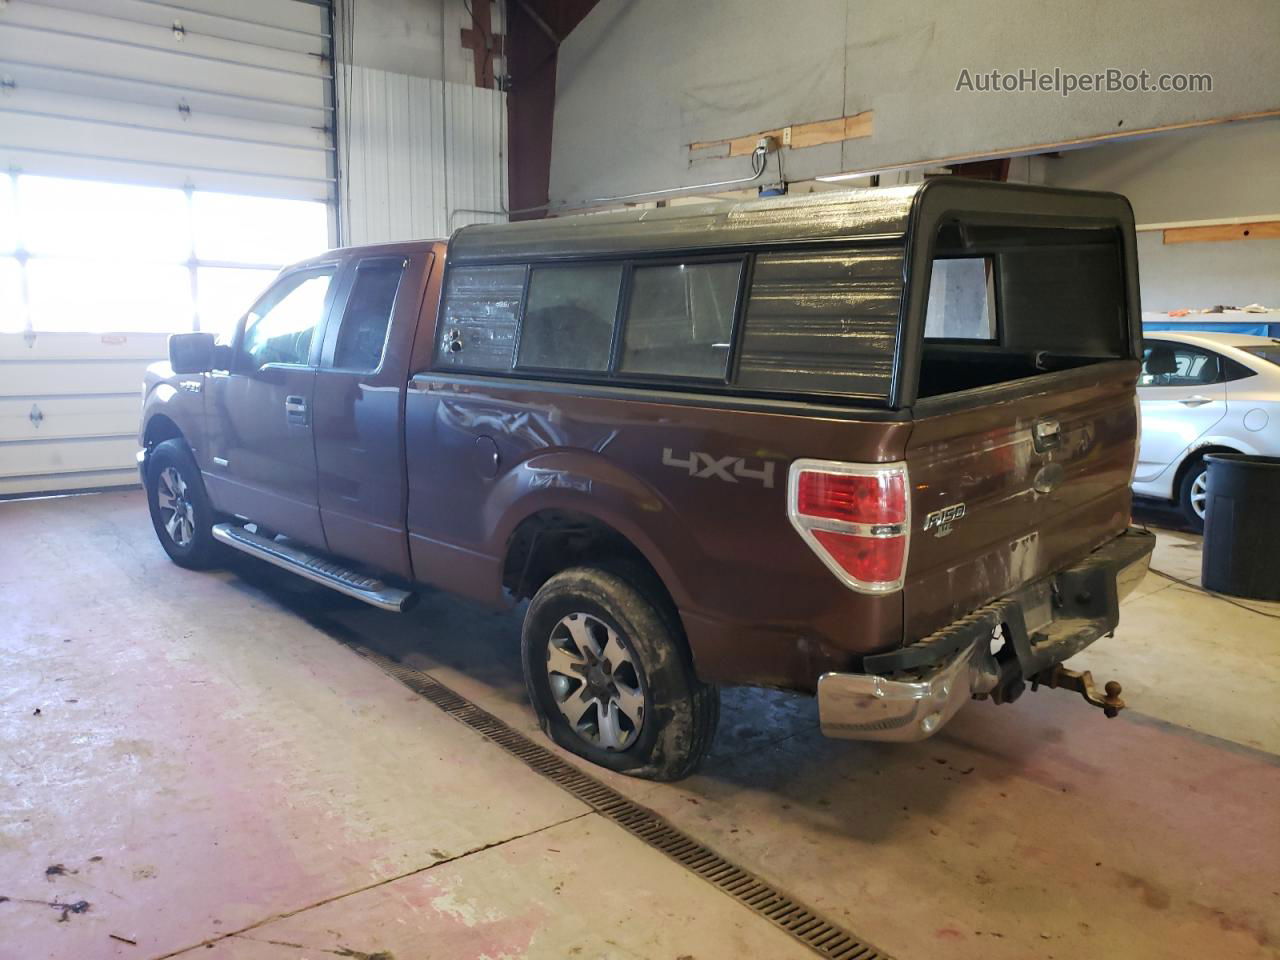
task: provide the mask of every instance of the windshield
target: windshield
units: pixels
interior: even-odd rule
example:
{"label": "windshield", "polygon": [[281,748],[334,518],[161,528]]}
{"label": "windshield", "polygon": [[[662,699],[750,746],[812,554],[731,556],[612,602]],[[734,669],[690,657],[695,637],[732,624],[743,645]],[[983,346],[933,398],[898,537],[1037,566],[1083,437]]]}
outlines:
{"label": "windshield", "polygon": [[1254,346],[1244,346],[1240,348],[1248,353],[1275,364],[1280,365],[1280,341],[1275,341],[1274,343]]}

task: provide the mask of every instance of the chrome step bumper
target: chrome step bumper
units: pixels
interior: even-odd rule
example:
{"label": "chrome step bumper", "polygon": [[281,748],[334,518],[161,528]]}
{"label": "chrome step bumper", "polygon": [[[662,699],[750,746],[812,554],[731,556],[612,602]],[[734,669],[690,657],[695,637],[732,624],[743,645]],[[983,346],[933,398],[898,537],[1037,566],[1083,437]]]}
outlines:
{"label": "chrome step bumper", "polygon": [[415,595],[411,592],[390,586],[375,578],[358,573],[296,546],[271,540],[231,523],[219,523],[211,528],[215,539],[228,546],[381,609],[393,612],[403,612]]}
{"label": "chrome step bumper", "polygon": [[[1149,532],[1132,528],[1079,562],[969,614],[910,647],[864,658],[869,673],[824,673],[818,680],[817,695],[822,733],[833,738],[915,742],[935,734],[974,696],[989,696],[1006,703],[1021,693],[1021,685],[1037,679],[1102,636],[1112,633],[1119,620],[1119,602],[1146,576],[1155,539]],[[993,657],[992,646],[997,636],[1010,645],[1015,659]],[[1020,688],[1000,700],[1009,681]]]}
{"label": "chrome step bumper", "polygon": [[995,687],[999,672],[987,638],[960,652],[944,665],[917,680],[894,680],[882,676],[865,674],[827,673],[818,678],[818,698],[821,728],[823,735],[834,738],[906,742],[924,739],[939,731],[974,694],[988,692]]}

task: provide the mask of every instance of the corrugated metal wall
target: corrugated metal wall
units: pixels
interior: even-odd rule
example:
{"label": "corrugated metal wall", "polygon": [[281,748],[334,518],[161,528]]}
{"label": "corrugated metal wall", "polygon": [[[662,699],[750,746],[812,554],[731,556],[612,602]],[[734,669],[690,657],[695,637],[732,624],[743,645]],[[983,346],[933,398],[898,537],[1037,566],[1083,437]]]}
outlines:
{"label": "corrugated metal wall", "polygon": [[505,142],[505,93],[492,90],[364,68],[339,67],[339,104],[350,104],[350,110],[340,109],[340,165],[345,172],[342,186],[343,244],[356,244],[404,239],[445,238],[456,228],[469,223],[502,221],[506,203]]}

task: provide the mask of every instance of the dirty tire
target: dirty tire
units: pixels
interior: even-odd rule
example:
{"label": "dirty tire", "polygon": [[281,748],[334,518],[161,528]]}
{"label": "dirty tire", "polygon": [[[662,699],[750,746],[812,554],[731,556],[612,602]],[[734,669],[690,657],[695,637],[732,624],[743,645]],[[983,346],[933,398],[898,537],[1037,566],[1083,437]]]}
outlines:
{"label": "dirty tire", "polygon": [[[521,648],[525,683],[543,731],[562,747],[601,766],[636,777],[665,781],[678,780],[694,772],[711,746],[719,716],[719,689],[697,679],[679,618],[664,595],[643,572],[622,566],[616,568],[576,567],[557,573],[540,588],[530,604],[523,623]],[[615,631],[628,650],[642,684],[644,700],[643,721],[633,742],[624,749],[604,749],[580,735],[562,714],[553,695],[547,665],[552,634],[563,617],[584,613]]]}
{"label": "dirty tire", "polygon": [[[1197,513],[1192,501],[1197,494],[1197,483],[1202,485],[1207,469],[1207,464],[1203,458],[1199,458],[1188,467],[1182,478],[1179,490],[1179,506],[1185,521],[1192,530],[1198,533],[1203,533],[1205,523],[1204,518]],[[1203,496],[1203,490],[1199,489],[1199,494]]]}
{"label": "dirty tire", "polygon": [[[223,556],[222,545],[212,538],[211,528],[214,522],[214,512],[205,490],[200,471],[190,450],[182,439],[175,438],[158,444],[150,453],[146,479],[146,493],[153,526],[162,547],[174,563],[187,569],[206,569],[216,565]],[[175,470],[186,486],[186,498],[192,510],[193,530],[189,542],[179,543],[166,529],[160,501],[161,474],[168,469]]]}

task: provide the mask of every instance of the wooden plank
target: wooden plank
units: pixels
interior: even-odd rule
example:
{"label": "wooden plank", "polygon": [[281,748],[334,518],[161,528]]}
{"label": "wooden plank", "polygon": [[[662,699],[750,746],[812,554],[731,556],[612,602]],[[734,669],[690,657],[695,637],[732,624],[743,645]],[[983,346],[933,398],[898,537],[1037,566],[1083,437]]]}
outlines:
{"label": "wooden plank", "polygon": [[874,127],[874,111],[865,111],[858,114],[793,125],[720,140],[694,142],[688,147],[692,152],[728,145],[728,157],[746,156],[752,154],[760,138],[769,137],[775,139],[780,146],[784,144],[789,129],[791,148],[798,149],[870,136]]}
{"label": "wooden plank", "polygon": [[[116,397],[60,397],[35,400],[0,399],[0,442],[20,440],[47,440],[57,438],[99,437],[137,434],[142,403],[138,395]],[[31,416],[33,408],[39,411],[35,422]]]}
{"label": "wooden plank", "polygon": [[1187,227],[1235,225],[1263,222],[1280,221],[1280,213],[1256,213],[1251,215],[1227,217],[1207,218],[1192,220],[1139,223],[1135,224],[1135,230],[1139,232],[1154,232]]}
{"label": "wooden plank", "polygon": [[0,477],[37,477],[43,475],[136,468],[135,456],[137,448],[136,436],[46,441],[17,441],[0,444]]}
{"label": "wooden plank", "polygon": [[1280,220],[1271,220],[1229,224],[1217,224],[1165,229],[1163,233],[1163,244],[1215,242],[1220,242],[1251,239],[1271,239],[1280,238]]}
{"label": "wooden plank", "polygon": [[168,333],[51,333],[38,333],[29,340],[23,334],[0,334],[0,363],[7,360],[24,361],[76,360],[97,359],[154,361],[167,358]]}

